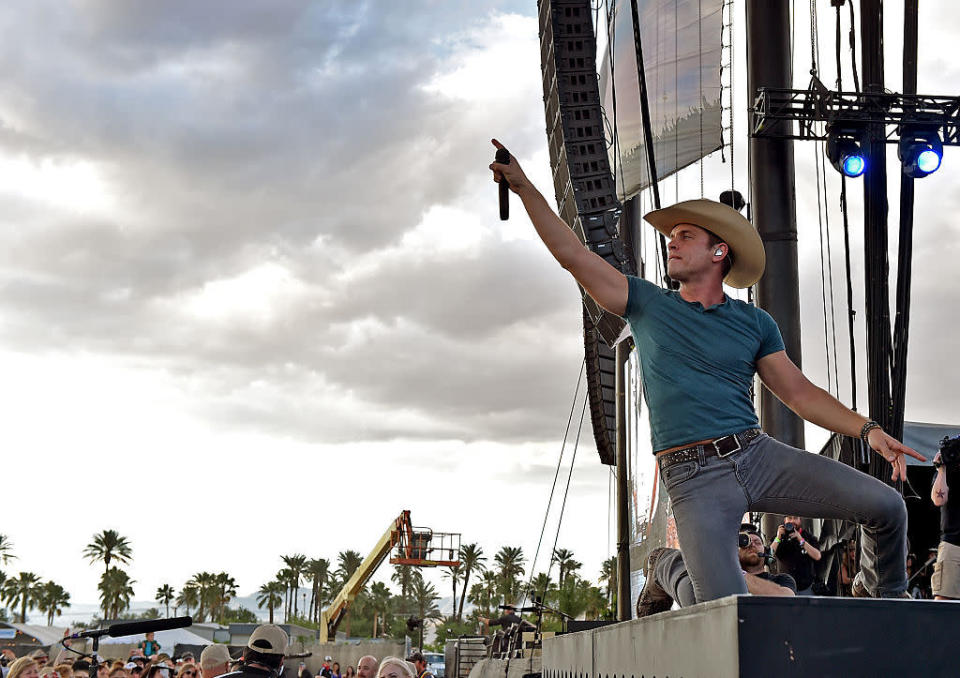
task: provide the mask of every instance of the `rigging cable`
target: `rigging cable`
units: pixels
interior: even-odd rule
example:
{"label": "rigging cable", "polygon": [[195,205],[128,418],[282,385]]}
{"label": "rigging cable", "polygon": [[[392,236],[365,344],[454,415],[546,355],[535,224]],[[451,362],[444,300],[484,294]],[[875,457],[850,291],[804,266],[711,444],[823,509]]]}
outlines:
{"label": "rigging cable", "polygon": [[[639,21],[639,12],[636,0],[631,0],[632,23],[634,35],[636,59],[638,75],[639,94],[646,152],[650,174],[650,185],[652,189],[655,209],[661,209],[655,153],[653,141],[645,72]],[[661,233],[659,239],[663,269],[666,274],[667,249],[665,236]]]}
{"label": "rigging cable", "polygon": [[[846,175],[841,174],[840,208],[843,222],[847,307],[849,352],[850,365],[851,401],[851,410],[857,411],[857,384],[855,338],[855,318],[856,312],[853,307],[853,293],[847,205],[847,189]],[[842,65],[840,40],[841,32],[840,4],[836,6],[835,54],[837,69],[836,86],[838,92],[842,92]],[[854,45],[854,27],[851,22],[850,43]]]}
{"label": "rigging cable", "polygon": [[[610,83],[613,115],[611,139],[614,151],[613,156],[613,171],[615,194],[618,170],[619,168],[620,182],[625,196],[626,190],[618,131],[617,116],[618,112],[617,107],[614,60],[614,47],[616,15],[615,6],[611,3],[606,14],[607,43],[606,47],[610,68]],[[609,120],[601,102],[601,109],[605,124],[609,124]],[[597,9],[599,13],[599,4]]]}
{"label": "rigging cable", "polygon": [[581,411],[580,419],[572,455],[566,484],[561,505],[560,514],[558,518],[557,527],[551,555],[551,559],[547,571],[548,579],[550,574],[554,560],[553,556],[556,552],[557,545],[568,495],[577,453],[586,407],[587,401],[585,398],[583,407]]}
{"label": "rigging cable", "polygon": [[854,91],[860,93],[860,87],[856,57],[856,44],[855,17],[853,4],[852,0],[848,3],[850,11],[850,21],[849,42],[851,57],[853,79],[854,81]]}
{"label": "rigging cable", "polygon": [[[568,418],[555,474],[549,495],[543,523],[538,543],[531,566],[531,574],[528,582],[527,589],[532,585],[533,574],[547,524],[559,474],[561,467],[573,414],[575,410],[580,387],[583,381],[586,359],[584,356],[581,366],[576,386],[573,400]],[[585,393],[584,406],[584,411],[589,394]],[[526,589],[524,592],[524,603],[526,599]],[[577,442],[579,441],[579,431],[578,429]],[[581,413],[581,427],[583,416]],[[522,607],[523,603],[519,606]]]}
{"label": "rigging cable", "polygon": [[826,278],[824,268],[824,259],[823,252],[824,234],[823,209],[821,199],[821,189],[820,150],[815,142],[813,147],[815,162],[817,209],[820,244],[820,266],[823,320],[828,391],[832,382],[832,377],[829,347],[826,290]]}
{"label": "rigging cable", "polygon": [[703,51],[702,28],[703,15],[702,14],[702,0],[698,0],[698,88],[699,100],[698,104],[699,108],[699,159],[700,181],[700,198],[704,198],[704,163],[703,140],[703,116],[704,112],[703,83],[703,67],[702,63]]}
{"label": "rigging cable", "polygon": [[[833,384],[837,381],[836,376],[835,325],[832,311],[834,294],[832,280],[832,261],[830,253],[829,222],[829,208],[827,200],[827,184],[822,144],[817,142],[813,146],[815,161],[818,224],[820,240],[819,244],[822,304],[825,350],[825,356],[828,392],[838,394],[838,388],[833,392]],[[812,79],[818,79],[819,34],[815,0],[810,0],[810,28],[811,62],[810,74]],[[831,356],[830,328],[834,329],[833,345],[835,350]],[[828,308],[828,277],[830,303]],[[825,259],[824,248],[825,239],[827,254]],[[828,311],[831,316],[828,320]],[[826,226],[826,239],[824,231]]]}
{"label": "rigging cable", "polygon": [[735,69],[735,53],[733,6],[735,0],[728,0],[727,4],[729,52],[728,50],[729,66],[729,106],[728,110],[729,122],[730,144],[730,187],[733,192],[735,188],[735,174],[734,157],[735,149],[734,142],[735,138],[734,129],[734,97],[735,89],[734,85]]}

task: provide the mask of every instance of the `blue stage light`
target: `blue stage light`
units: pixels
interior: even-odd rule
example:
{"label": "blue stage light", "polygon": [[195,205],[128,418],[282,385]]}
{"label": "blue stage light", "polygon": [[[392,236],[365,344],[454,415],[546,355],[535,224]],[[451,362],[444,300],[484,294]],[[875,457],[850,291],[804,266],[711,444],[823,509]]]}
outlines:
{"label": "blue stage light", "polygon": [[825,152],[833,167],[847,177],[855,178],[863,175],[867,167],[867,160],[860,143],[862,129],[855,126],[842,126],[833,124],[828,126]]}
{"label": "blue stage light", "polygon": [[842,164],[842,173],[849,177],[855,178],[860,176],[866,170],[866,160],[862,155],[856,154],[843,157]]}
{"label": "blue stage light", "polygon": [[917,158],[917,166],[924,173],[929,174],[937,170],[939,167],[941,159],[939,155],[933,149],[928,149],[921,152]]}
{"label": "blue stage light", "polygon": [[943,146],[938,129],[914,129],[903,130],[898,147],[898,155],[901,160],[904,174],[913,178],[922,178],[934,172],[940,167],[943,151]]}

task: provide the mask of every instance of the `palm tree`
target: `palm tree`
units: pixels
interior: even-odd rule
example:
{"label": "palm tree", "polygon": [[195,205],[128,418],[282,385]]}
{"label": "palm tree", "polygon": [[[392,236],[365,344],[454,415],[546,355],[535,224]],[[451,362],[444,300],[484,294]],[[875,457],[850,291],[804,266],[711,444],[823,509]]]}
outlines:
{"label": "palm tree", "polygon": [[584,595],[584,599],[585,607],[584,611],[587,619],[599,619],[606,605],[606,599],[604,593],[600,588],[593,586],[587,586]]}
{"label": "palm tree", "polygon": [[40,581],[39,577],[31,572],[20,572],[17,578],[7,579],[3,585],[2,596],[3,600],[12,606],[20,605],[20,623],[26,623],[26,613],[27,607],[35,602],[40,589],[37,585]]}
{"label": "palm tree", "polygon": [[17,557],[12,553],[13,543],[5,534],[0,534],[0,562],[7,564],[10,559],[14,559]]}
{"label": "palm tree", "polygon": [[257,598],[257,603],[259,610],[266,606],[268,608],[270,625],[274,623],[274,609],[284,602],[284,596],[286,588],[284,583],[274,580],[260,587]]}
{"label": "palm tree", "polygon": [[421,573],[415,568],[409,565],[395,565],[394,572],[391,576],[391,580],[399,586],[401,598],[407,599],[411,592],[415,581],[418,577],[422,577]]}
{"label": "palm tree", "polygon": [[329,560],[322,558],[312,559],[306,564],[305,574],[310,579],[311,585],[310,619],[315,622],[319,623],[320,617],[320,612],[326,600],[327,590],[329,582],[330,570],[330,564]]}
{"label": "palm tree", "polygon": [[340,552],[337,557],[338,568],[336,573],[342,584],[346,583],[363,562],[363,558],[359,552],[352,550],[346,550]]}
{"label": "palm tree", "polygon": [[199,605],[199,591],[196,585],[192,584],[188,581],[182,589],[176,600],[176,606],[183,606],[188,614],[189,614],[191,608],[197,608]]}
{"label": "palm tree", "polygon": [[62,587],[52,581],[48,581],[39,586],[35,599],[37,609],[47,614],[47,625],[52,627],[55,617],[61,615],[64,607],[70,607],[70,594]]}
{"label": "palm tree", "polygon": [[373,632],[372,633],[373,638],[377,638],[377,621],[379,616],[381,632],[385,632],[388,627],[388,615],[390,611],[391,593],[388,587],[382,582],[375,582],[371,585],[369,593],[374,614]]}
{"label": "palm tree", "polygon": [[[459,555],[462,567],[464,568],[463,591],[468,591],[470,577],[473,572],[482,572],[486,569],[484,563],[486,559],[483,554],[482,548],[475,543],[464,545],[461,546]],[[462,595],[457,613],[457,620],[461,622],[464,605],[464,600],[466,596]]]}
{"label": "palm tree", "polygon": [[565,549],[554,549],[553,561],[558,563],[559,569],[558,586],[562,588],[567,574],[581,568],[582,564],[574,559],[572,551]]}
{"label": "palm tree", "polygon": [[216,608],[218,612],[218,619],[220,624],[223,625],[224,612],[230,601],[236,596],[237,590],[236,580],[226,572],[220,572],[214,576],[214,591],[216,595]]}
{"label": "palm tree", "polygon": [[307,559],[303,554],[292,554],[294,555],[280,557],[290,571],[290,578],[293,604],[293,616],[298,616],[297,599],[297,592],[300,586],[300,579],[302,574],[306,567]]}
{"label": "palm tree", "polygon": [[428,619],[442,619],[442,614],[439,609],[435,604],[439,597],[433,585],[426,582],[421,578],[414,584],[412,592],[412,598],[415,610],[415,616],[422,621],[420,627],[420,634],[419,647],[423,646],[424,625],[422,622]]}
{"label": "palm tree", "polygon": [[587,610],[589,599],[589,594],[588,590],[590,586],[576,574],[572,573],[567,575],[563,586],[558,588],[557,593],[557,608],[569,615],[573,618],[577,618]]}
{"label": "palm tree", "polygon": [[155,601],[165,606],[166,617],[169,617],[169,605],[171,601],[173,601],[176,596],[175,591],[172,586],[168,584],[164,584],[157,589],[155,596]]}
{"label": "palm tree", "polygon": [[541,572],[534,577],[529,586],[529,594],[533,597],[540,597],[544,602],[548,602],[550,595],[556,590],[548,573]]}
{"label": "palm tree", "polygon": [[[336,573],[339,579],[341,584],[345,584],[353,575],[362,563],[364,559],[359,552],[352,550],[340,551],[337,558],[338,568]],[[351,624],[351,613],[349,605],[344,612],[345,631],[348,638],[350,636]]]}
{"label": "palm tree", "polygon": [[615,592],[617,589],[618,563],[616,555],[603,561],[599,581],[605,584],[607,605],[612,606]]}
{"label": "palm tree", "polygon": [[525,570],[523,564],[524,559],[521,547],[515,547],[503,546],[494,557],[498,567],[498,575],[500,586],[500,592],[503,598],[502,602],[506,603],[510,599],[517,597],[519,592],[520,584],[519,578],[523,576]]}
{"label": "palm tree", "polygon": [[483,593],[483,607],[485,612],[485,616],[489,616],[497,599],[497,593],[499,586],[499,577],[495,572],[488,570],[482,574],[481,589]]}
{"label": "palm tree", "polygon": [[451,618],[456,617],[457,605],[457,588],[459,583],[463,578],[463,569],[462,565],[447,566],[441,575],[451,580],[452,588],[452,594],[453,592]]}
{"label": "palm tree", "polygon": [[276,581],[281,582],[284,586],[284,616],[285,620],[291,617],[292,613],[292,605],[291,601],[293,597],[292,589],[294,585],[293,579],[294,573],[291,568],[285,568],[278,571],[275,577]]}
{"label": "palm tree", "polygon": [[195,590],[197,601],[197,608],[194,616],[196,617],[198,622],[204,622],[208,611],[212,614],[216,612],[217,604],[219,598],[218,591],[216,587],[215,575],[209,572],[204,571],[195,574],[185,585],[185,589],[189,587]]}
{"label": "palm tree", "polygon": [[113,560],[128,565],[132,557],[132,549],[127,539],[114,530],[105,530],[102,532],[94,535],[93,541],[84,548],[84,555],[92,562],[103,561],[105,565],[105,572],[110,570],[110,564]]}
{"label": "palm tree", "polygon": [[128,608],[134,592],[132,585],[136,582],[130,579],[128,574],[116,567],[112,567],[101,576],[101,581],[98,587],[101,593],[101,600],[106,618],[116,618]]}

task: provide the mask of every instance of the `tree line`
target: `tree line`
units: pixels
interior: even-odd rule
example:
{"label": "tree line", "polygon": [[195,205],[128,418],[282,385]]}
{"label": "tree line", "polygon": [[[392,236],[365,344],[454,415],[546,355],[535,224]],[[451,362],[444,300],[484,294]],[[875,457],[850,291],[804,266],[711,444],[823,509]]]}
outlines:
{"label": "tree line", "polygon": [[[476,631],[478,617],[498,617],[500,605],[538,599],[572,617],[612,618],[616,607],[616,558],[604,560],[597,585],[581,576],[582,565],[568,549],[555,549],[547,571],[527,578],[526,560],[521,547],[503,545],[490,561],[478,543],[461,545],[458,565],[443,568],[442,577],[449,582],[452,599],[451,613],[444,615],[437,606],[440,596],[433,584],[425,581],[418,567],[395,565],[390,578],[400,592],[395,594],[383,581],[366,585],[349,607],[340,628],[349,636],[402,638],[422,619],[438,622],[438,645],[448,636]],[[283,621],[317,629],[323,611],[362,563],[363,557],[355,550],[339,551],[335,561],[296,554],[281,556],[282,568],[256,592],[257,608],[266,611],[270,623]],[[229,573],[200,571],[187,580],[179,591],[165,583],[156,590],[155,599],[165,611],[192,615],[197,622],[257,621],[253,611],[229,607],[237,592],[237,583]],[[102,619],[118,619],[128,615],[135,582],[121,566],[130,565],[133,551],[128,539],[114,530],[104,530],[94,535],[82,553],[91,563],[102,562],[105,567],[98,584]],[[70,605],[70,594],[53,581],[42,581],[35,573],[25,572],[9,577],[0,570],[0,597],[23,623],[28,608],[46,613],[48,626]],[[15,557],[10,540],[0,533],[0,561],[4,566]],[[560,627],[560,619],[546,616],[544,628]],[[466,602],[473,606],[465,617]]]}

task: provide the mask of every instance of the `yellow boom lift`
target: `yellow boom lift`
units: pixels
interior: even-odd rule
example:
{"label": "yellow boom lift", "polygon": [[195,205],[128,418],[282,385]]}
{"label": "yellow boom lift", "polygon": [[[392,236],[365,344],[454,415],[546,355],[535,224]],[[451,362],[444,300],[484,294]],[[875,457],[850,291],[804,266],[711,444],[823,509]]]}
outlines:
{"label": "yellow boom lift", "polygon": [[439,533],[426,528],[412,526],[409,510],[404,510],[390,525],[372,550],[345,584],[326,610],[321,611],[319,642],[326,642],[335,637],[336,629],[354,600],[386,557],[390,556],[389,563],[420,567],[459,566],[460,533]]}

